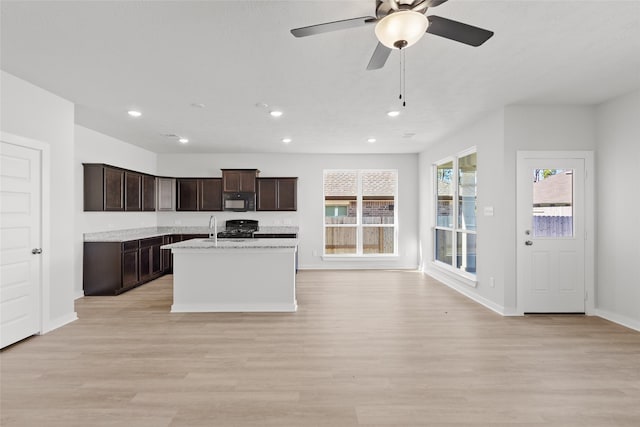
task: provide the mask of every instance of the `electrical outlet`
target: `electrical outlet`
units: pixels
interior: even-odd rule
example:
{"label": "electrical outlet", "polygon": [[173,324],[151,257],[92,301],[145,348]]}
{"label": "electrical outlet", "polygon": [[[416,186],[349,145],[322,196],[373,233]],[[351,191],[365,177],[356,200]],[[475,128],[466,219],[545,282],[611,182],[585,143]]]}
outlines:
{"label": "electrical outlet", "polygon": [[318,256],[318,252],[317,250],[313,250],[312,253],[313,256],[316,257]]}
{"label": "electrical outlet", "polygon": [[490,287],[493,288],[495,287],[495,281],[494,277],[490,277],[489,282]]}

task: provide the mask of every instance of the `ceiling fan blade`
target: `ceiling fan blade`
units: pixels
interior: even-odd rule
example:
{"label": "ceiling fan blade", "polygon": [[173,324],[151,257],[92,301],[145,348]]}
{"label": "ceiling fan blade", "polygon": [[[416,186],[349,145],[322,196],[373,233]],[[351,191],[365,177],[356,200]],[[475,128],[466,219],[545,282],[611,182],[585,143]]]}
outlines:
{"label": "ceiling fan blade", "polygon": [[382,68],[385,64],[390,54],[392,49],[385,46],[379,42],[376,47],[368,65],[367,66],[367,70],[373,70]]}
{"label": "ceiling fan blade", "polygon": [[491,31],[490,31],[456,21],[451,20],[437,16],[427,16],[430,24],[425,32],[446,38],[476,47],[481,45],[495,34]]}
{"label": "ceiling fan blade", "polygon": [[296,37],[305,37],[323,33],[336,31],[350,28],[363,26],[377,21],[376,18],[369,16],[361,17],[344,20],[336,21],[299,28],[293,29],[290,32]]}
{"label": "ceiling fan blade", "polygon": [[440,5],[441,4],[446,2],[448,0],[425,0],[426,7],[428,8],[432,8]]}

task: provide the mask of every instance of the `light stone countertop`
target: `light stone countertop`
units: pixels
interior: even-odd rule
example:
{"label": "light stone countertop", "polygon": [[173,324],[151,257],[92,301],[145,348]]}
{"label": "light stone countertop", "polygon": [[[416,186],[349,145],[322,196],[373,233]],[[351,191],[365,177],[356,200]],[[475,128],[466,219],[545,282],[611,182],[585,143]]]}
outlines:
{"label": "light stone countertop", "polygon": [[[209,234],[209,228],[200,226],[177,226],[175,227],[162,226],[158,227],[150,227],[133,229],[117,230],[84,234],[84,242],[120,242],[176,234]],[[299,227],[295,226],[260,226],[257,233],[279,233],[284,234],[299,233]],[[222,231],[225,227],[218,227],[218,231]]]}
{"label": "light stone countertop", "polygon": [[252,248],[269,249],[278,248],[276,249],[296,248],[298,244],[298,239],[292,238],[278,239],[280,238],[268,238],[264,239],[258,238],[249,238],[247,239],[217,239],[217,243],[212,239],[193,239],[176,243],[161,246],[161,249],[205,249],[209,250],[224,249],[243,249]]}

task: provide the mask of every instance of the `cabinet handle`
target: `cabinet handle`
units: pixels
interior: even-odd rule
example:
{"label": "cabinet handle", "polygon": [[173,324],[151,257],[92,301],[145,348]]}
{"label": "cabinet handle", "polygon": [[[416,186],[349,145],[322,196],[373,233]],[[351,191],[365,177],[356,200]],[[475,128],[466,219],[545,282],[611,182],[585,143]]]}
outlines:
{"label": "cabinet handle", "polygon": [[32,249],[31,253],[35,255],[36,254],[40,254],[42,253],[42,249],[40,248],[35,248],[33,249]]}

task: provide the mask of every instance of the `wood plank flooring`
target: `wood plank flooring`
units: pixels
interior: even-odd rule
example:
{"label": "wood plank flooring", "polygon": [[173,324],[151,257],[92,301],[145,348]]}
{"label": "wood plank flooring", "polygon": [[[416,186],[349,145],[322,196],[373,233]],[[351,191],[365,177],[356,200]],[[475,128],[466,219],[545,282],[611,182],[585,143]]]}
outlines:
{"label": "wood plank flooring", "polygon": [[402,426],[640,426],[640,334],[597,317],[553,316],[501,317],[420,273],[408,271],[301,271],[298,276],[298,313],[247,314],[186,313],[170,314],[172,277],[168,275],[118,297],[86,297],[75,301],[80,320],[43,336],[33,337],[1,352],[1,426],[97,427],[110,426]]}

